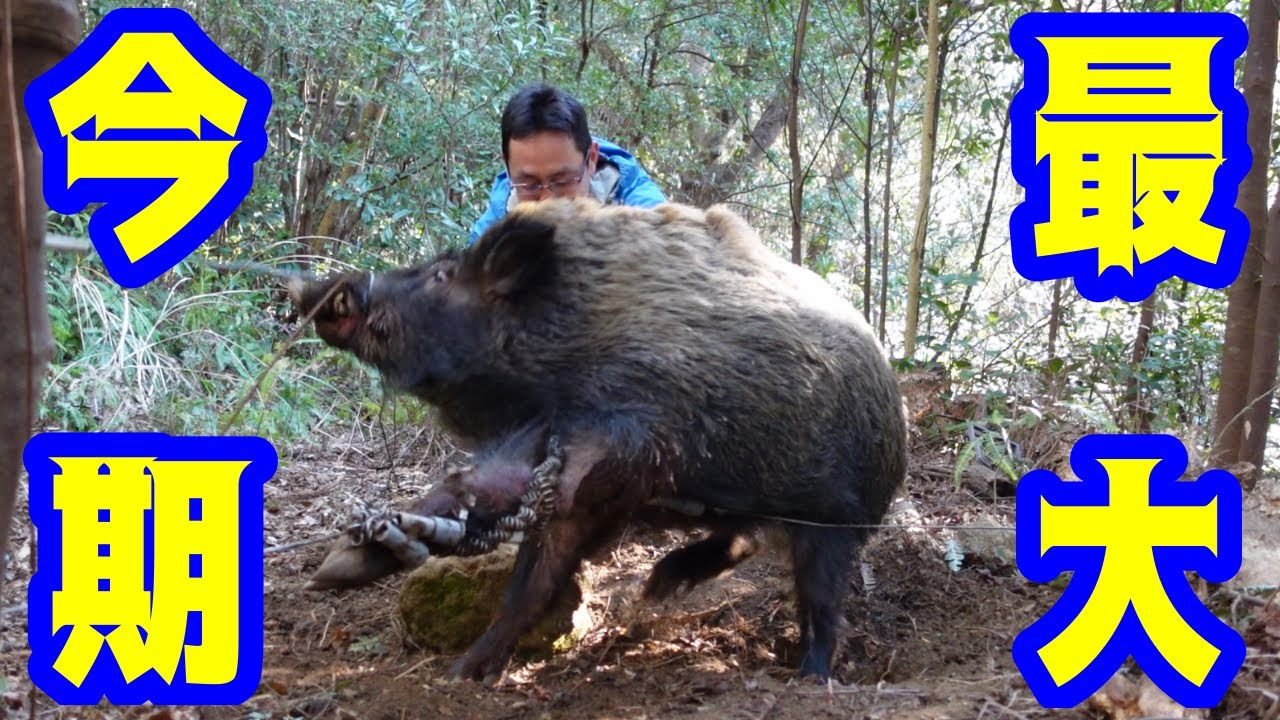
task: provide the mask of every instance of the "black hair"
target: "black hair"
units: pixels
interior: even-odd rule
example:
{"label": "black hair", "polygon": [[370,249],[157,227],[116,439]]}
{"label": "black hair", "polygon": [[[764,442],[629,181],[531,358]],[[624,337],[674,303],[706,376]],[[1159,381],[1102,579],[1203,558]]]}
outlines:
{"label": "black hair", "polygon": [[510,140],[523,138],[544,131],[554,131],[566,133],[572,138],[576,147],[585,156],[588,152],[592,142],[584,109],[576,99],[556,87],[540,83],[524,86],[509,101],[501,118],[502,159],[507,160]]}

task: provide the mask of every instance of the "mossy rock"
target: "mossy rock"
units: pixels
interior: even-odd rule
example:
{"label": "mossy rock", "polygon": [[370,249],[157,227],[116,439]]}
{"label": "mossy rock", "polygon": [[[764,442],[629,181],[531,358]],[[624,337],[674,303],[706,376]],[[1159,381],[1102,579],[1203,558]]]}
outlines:
{"label": "mossy rock", "polygon": [[[410,637],[424,648],[443,654],[457,654],[463,652],[488,629],[499,613],[513,570],[516,547],[502,544],[497,550],[482,556],[432,558],[409,574],[403,585],[399,600],[400,613]],[[575,615],[582,604],[582,592],[577,583],[571,580],[559,593],[550,612],[517,642],[516,654],[524,660],[545,658],[553,652],[566,649],[577,641],[586,627],[575,627]]]}

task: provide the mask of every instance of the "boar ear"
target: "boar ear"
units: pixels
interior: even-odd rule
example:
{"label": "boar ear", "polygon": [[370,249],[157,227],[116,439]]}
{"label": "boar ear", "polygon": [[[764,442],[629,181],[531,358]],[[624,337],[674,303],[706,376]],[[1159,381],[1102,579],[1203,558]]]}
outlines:
{"label": "boar ear", "polygon": [[512,298],[537,287],[550,280],[554,267],[554,246],[555,226],[535,219],[516,216],[496,226],[483,240],[479,249],[481,268],[480,276],[486,293],[506,298]]}

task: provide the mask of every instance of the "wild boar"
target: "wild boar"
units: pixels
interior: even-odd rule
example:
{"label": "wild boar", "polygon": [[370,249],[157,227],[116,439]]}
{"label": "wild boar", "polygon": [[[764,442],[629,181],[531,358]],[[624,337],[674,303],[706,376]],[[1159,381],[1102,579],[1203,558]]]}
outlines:
{"label": "wild boar", "polygon": [[753,530],[764,522],[780,522],[791,542],[803,658],[800,674],[828,678],[854,558],[905,479],[906,427],[900,391],[885,353],[860,315],[821,278],[773,254],[743,219],[722,205],[703,210],[672,204],[649,209],[607,206],[580,199],[521,204],[464,251],[449,252],[423,265],[376,274],[356,273],[292,289],[300,313],[314,310],[318,336],[377,368],[389,385],[414,394],[437,409],[443,426],[463,444],[483,445],[538,424],[560,439],[565,456],[556,511],[537,541],[522,544],[503,611],[451,670],[453,678],[491,678],[502,672],[518,636],[535,621],[586,555],[656,503],[713,509],[700,516],[711,530],[709,537],[674,551],[655,564],[645,594],[656,597],[720,574],[751,553]]}

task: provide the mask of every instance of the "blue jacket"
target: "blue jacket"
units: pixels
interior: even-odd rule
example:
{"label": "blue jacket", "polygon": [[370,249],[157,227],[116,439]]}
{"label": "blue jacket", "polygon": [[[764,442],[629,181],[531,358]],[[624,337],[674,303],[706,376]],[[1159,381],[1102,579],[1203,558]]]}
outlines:
{"label": "blue jacket", "polygon": [[[592,178],[591,191],[593,196],[605,203],[645,207],[652,207],[667,201],[666,197],[633,156],[620,147],[599,138],[593,138],[598,143],[600,159],[597,163],[596,175]],[[472,226],[469,244],[474,243],[489,226],[505,215],[509,207],[514,204],[507,173],[504,169],[496,178],[492,187],[487,210]]]}

